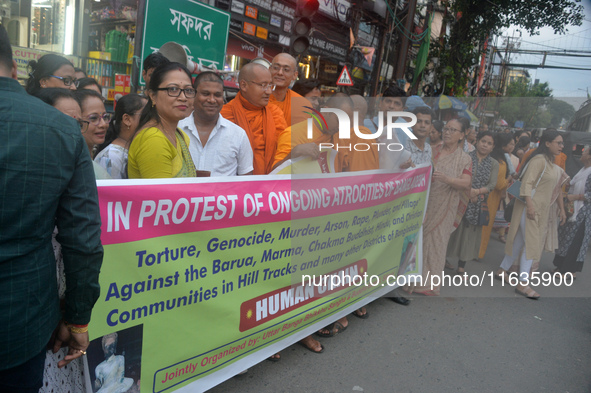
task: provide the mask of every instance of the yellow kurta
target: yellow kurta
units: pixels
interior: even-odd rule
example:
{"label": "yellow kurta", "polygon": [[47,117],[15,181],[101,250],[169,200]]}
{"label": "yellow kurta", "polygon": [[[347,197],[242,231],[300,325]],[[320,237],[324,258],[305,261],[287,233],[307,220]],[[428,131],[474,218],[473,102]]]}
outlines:
{"label": "yellow kurta", "polygon": [[507,165],[502,159],[499,163],[499,170],[496,185],[493,191],[489,195],[487,201],[489,213],[489,224],[483,227],[482,231],[479,255],[480,259],[484,258],[490,238],[495,219],[496,213],[498,210],[503,193],[506,191],[508,184],[506,176],[506,169]]}
{"label": "yellow kurta", "polygon": [[[189,137],[182,131],[177,128],[177,142],[175,147],[163,133],[157,127],[152,127],[141,130],[134,138],[129,149],[128,160],[128,176],[130,179],[135,178],[168,178],[179,177],[183,169],[184,160],[190,160],[192,165],[191,157],[184,157],[181,145],[178,140],[179,136],[183,138],[187,146],[189,145]],[[195,176],[193,165],[193,174],[188,176]]]}
{"label": "yellow kurta", "polygon": [[[529,165],[522,179],[522,183],[520,193],[521,197],[530,196],[535,187],[535,194],[532,198],[535,214],[535,220],[526,219],[525,237],[526,259],[539,260],[541,256],[546,233],[544,228],[548,223],[548,217],[552,193],[556,183],[557,174],[553,167],[553,163],[548,161],[543,154],[536,156],[529,161]],[[512,255],[513,247],[513,242],[518,229],[522,214],[527,206],[516,198],[511,223],[504,252],[508,255]],[[543,171],[543,175],[537,187],[536,184]]]}

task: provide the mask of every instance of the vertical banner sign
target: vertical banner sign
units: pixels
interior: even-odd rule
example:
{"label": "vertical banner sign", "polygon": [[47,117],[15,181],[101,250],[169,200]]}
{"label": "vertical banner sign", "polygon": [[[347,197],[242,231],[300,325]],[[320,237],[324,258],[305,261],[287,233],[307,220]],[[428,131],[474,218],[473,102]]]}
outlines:
{"label": "vertical banner sign", "polygon": [[307,175],[293,179],[289,176],[254,176],[223,178],[98,181],[105,256],[100,276],[101,294],[94,308],[90,325],[91,342],[87,352],[89,392],[103,391],[180,392],[202,392],[220,383],[404,283],[399,280],[421,273],[421,227],[428,197],[431,169],[429,165],[394,174],[377,171],[354,174]]}
{"label": "vertical banner sign", "polygon": [[[170,2],[157,0],[146,0],[144,32],[142,43],[142,61],[150,54],[156,51],[164,44],[171,41],[182,45],[186,52],[189,59],[198,64],[220,70],[223,70],[229,31],[230,14],[195,0],[187,0]],[[140,83],[145,84],[142,78]]]}

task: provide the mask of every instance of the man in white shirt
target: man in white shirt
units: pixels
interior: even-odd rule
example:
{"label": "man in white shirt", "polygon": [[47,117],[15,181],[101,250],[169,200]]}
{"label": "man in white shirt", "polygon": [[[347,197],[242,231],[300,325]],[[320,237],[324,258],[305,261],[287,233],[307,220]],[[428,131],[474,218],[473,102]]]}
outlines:
{"label": "man in white shirt", "polygon": [[249,139],[245,131],[235,124],[225,119],[219,114],[223,104],[223,80],[213,72],[203,72],[197,76],[194,82],[196,93],[194,100],[194,111],[190,116],[182,120],[178,125],[188,136],[190,140],[189,149],[192,158],[197,170],[211,172],[211,176],[225,176],[248,175],[253,174],[253,154]]}

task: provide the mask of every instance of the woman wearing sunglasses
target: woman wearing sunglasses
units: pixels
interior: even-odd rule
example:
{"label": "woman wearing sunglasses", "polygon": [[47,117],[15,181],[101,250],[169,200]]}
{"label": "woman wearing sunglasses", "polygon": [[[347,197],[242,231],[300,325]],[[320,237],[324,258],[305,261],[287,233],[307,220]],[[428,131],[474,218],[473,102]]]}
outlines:
{"label": "woman wearing sunglasses", "polygon": [[178,63],[170,63],[159,66],[152,74],[148,90],[148,101],[141,114],[138,130],[131,143],[128,158],[128,178],[158,178],[191,177],[196,176],[196,170],[188,149],[189,141],[187,135],[177,127],[179,121],[189,116],[193,108],[193,100],[196,94],[191,82],[191,75],[185,66]]}
{"label": "woman wearing sunglasses", "polygon": [[37,96],[40,89],[47,88],[61,88],[65,89],[76,90],[77,84],[77,80],[75,74],[75,69],[71,62],[65,58],[61,56],[53,54],[46,54],[37,61],[31,60],[28,65],[31,70],[26,83],[26,90],[29,94]]}

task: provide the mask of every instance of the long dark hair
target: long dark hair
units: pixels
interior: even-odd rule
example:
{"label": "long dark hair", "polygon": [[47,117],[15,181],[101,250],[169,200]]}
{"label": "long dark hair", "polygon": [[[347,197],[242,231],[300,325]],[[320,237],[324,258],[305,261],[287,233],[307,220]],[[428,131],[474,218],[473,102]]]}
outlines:
{"label": "long dark hair", "polygon": [[502,133],[496,133],[494,137],[495,141],[495,146],[493,150],[490,155],[500,163],[502,160],[506,165],[506,169],[505,178],[510,174],[509,167],[503,148],[509,144],[513,139],[510,134]]}
{"label": "long dark hair", "polygon": [[73,64],[67,59],[65,57],[54,54],[46,54],[37,61],[31,60],[27,66],[31,69],[26,84],[26,91],[32,95],[37,95],[37,93],[41,88],[40,81],[54,74],[56,70],[65,65],[69,65],[74,68]]}
{"label": "long dark hair", "polygon": [[312,79],[310,80],[298,80],[294,85],[292,89],[294,91],[302,96],[304,96],[310,92],[315,88],[318,88],[320,85],[318,81],[319,80]]}
{"label": "long dark hair", "polygon": [[523,171],[529,161],[534,157],[541,154],[545,155],[549,161],[554,162],[555,157],[551,154],[547,146],[546,147],[546,142],[551,143],[558,137],[563,135],[558,131],[554,130],[546,130],[542,135],[538,146],[530,156],[523,162],[521,166],[522,168],[520,172],[524,172]]}
{"label": "long dark hair", "polygon": [[106,133],[105,142],[97,147],[97,154],[119,137],[123,116],[126,114],[131,116],[136,112],[143,108],[145,97],[135,94],[129,94],[120,98],[117,103],[114,116],[110,122],[109,127]]}
{"label": "long dark hair", "polygon": [[[191,81],[191,73],[184,65],[174,62],[168,62],[160,65],[152,72],[148,89],[155,93],[167,74],[172,71],[179,70],[184,71]],[[148,122],[154,121],[160,124],[160,119],[157,110],[148,94],[148,101],[143,110],[142,111],[138,126],[135,132],[140,131]]]}

